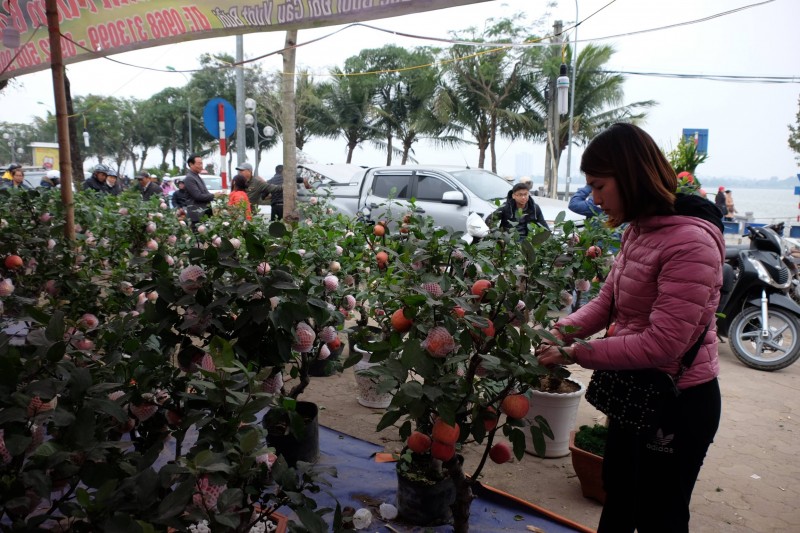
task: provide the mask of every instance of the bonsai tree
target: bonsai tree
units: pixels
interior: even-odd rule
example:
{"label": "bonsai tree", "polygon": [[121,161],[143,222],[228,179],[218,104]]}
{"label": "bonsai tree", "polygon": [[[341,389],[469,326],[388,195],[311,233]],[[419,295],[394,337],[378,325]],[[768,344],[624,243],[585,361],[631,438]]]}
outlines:
{"label": "bonsai tree", "polygon": [[[375,315],[391,333],[380,342],[369,344],[373,361],[383,361],[377,372],[383,377],[384,387],[395,393],[391,404],[378,425],[378,430],[394,425],[407,445],[399,455],[398,474],[434,481],[448,477],[454,485],[456,495],[452,510],[454,530],[467,532],[473,485],[488,461],[503,463],[515,456],[520,460],[525,450],[525,432],[530,432],[535,449],[542,454],[546,436],[553,437],[546,420],[538,418],[529,427],[524,420],[529,406],[525,393],[531,387],[556,386],[568,373],[562,369],[550,370],[539,366],[533,352],[542,340],[557,342],[547,331],[556,312],[570,304],[576,274],[583,280],[597,269],[593,259],[584,263],[585,250],[578,249],[577,227],[571,222],[557,221],[555,233],[534,229],[528,239],[519,241],[517,231],[499,232],[469,246],[460,239],[461,233],[433,227],[431,220],[412,216],[404,220],[406,231],[384,235],[380,249],[386,256],[378,257],[368,281],[372,309],[384,311]],[[460,447],[476,443],[484,450],[469,479],[456,453]]]}

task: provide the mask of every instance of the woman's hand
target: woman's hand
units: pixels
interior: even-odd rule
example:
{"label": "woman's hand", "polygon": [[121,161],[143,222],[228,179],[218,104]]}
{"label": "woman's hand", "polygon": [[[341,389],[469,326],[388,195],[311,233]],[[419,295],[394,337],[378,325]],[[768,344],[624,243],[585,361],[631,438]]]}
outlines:
{"label": "woman's hand", "polygon": [[[572,346],[560,347],[553,345],[544,345],[542,349],[537,355],[537,360],[542,366],[549,367],[557,365],[568,365],[574,363],[573,357],[574,349]],[[566,356],[562,354],[566,352]]]}

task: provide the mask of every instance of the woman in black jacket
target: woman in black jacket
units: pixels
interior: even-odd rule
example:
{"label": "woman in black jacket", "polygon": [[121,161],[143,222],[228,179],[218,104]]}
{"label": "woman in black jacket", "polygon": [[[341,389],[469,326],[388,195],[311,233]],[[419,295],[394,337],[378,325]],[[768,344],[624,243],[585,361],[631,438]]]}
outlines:
{"label": "woman in black jacket", "polygon": [[512,227],[512,222],[517,224],[516,227],[521,239],[527,237],[529,230],[527,225],[534,223],[544,228],[549,230],[549,226],[545,220],[540,208],[534,201],[526,184],[516,183],[508,194],[506,201],[501,207],[488,217],[487,222],[490,226],[500,220],[500,227],[506,229]]}

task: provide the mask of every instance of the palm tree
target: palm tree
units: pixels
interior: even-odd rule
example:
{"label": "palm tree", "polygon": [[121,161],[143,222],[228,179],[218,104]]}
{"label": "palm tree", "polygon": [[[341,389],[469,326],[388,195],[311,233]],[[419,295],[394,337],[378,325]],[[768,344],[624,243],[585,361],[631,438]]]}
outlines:
{"label": "palm tree", "polygon": [[352,75],[336,68],[331,71],[334,81],[321,84],[320,93],[323,105],[318,118],[321,131],[326,131],[328,136],[335,137],[343,136],[346,140],[347,152],[346,163],[351,163],[354,150],[362,142],[373,139],[376,135],[373,112],[373,99],[375,92],[375,84],[364,77]]}
{"label": "palm tree", "polygon": [[[586,145],[596,134],[617,122],[641,122],[646,116],[646,110],[658,104],[653,100],[649,100],[623,104],[624,98],[623,86],[625,78],[622,74],[607,72],[603,68],[616,51],[609,45],[599,45],[589,44],[580,51],[577,62],[572,141],[579,145]],[[559,136],[558,157],[568,145],[568,121],[563,121]]]}
{"label": "palm tree", "polygon": [[[487,148],[490,153],[492,171],[496,171],[497,164],[495,146],[498,135],[502,133],[513,138],[518,136],[529,137],[542,130],[526,111],[523,103],[537,79],[541,52],[536,48],[525,49],[498,47],[494,49],[478,49],[465,45],[454,45],[447,50],[448,68],[447,86],[442,95],[441,104],[452,112],[454,131],[468,131],[475,140],[479,151],[478,168],[484,168]],[[479,37],[473,28],[462,34],[455,34],[455,39],[479,42],[510,43],[526,35],[527,29],[516,24],[519,17],[498,20],[489,20],[490,24]]]}

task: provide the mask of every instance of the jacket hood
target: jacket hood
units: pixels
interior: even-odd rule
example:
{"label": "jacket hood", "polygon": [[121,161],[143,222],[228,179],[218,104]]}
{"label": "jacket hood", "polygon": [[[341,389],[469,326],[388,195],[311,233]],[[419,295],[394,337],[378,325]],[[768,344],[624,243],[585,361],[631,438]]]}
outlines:
{"label": "jacket hood", "polygon": [[695,195],[690,195],[678,194],[674,205],[676,214],[683,216],[691,216],[705,220],[713,224],[724,234],[724,226],[722,222],[722,218],[723,214],[717,206],[706,199]]}

